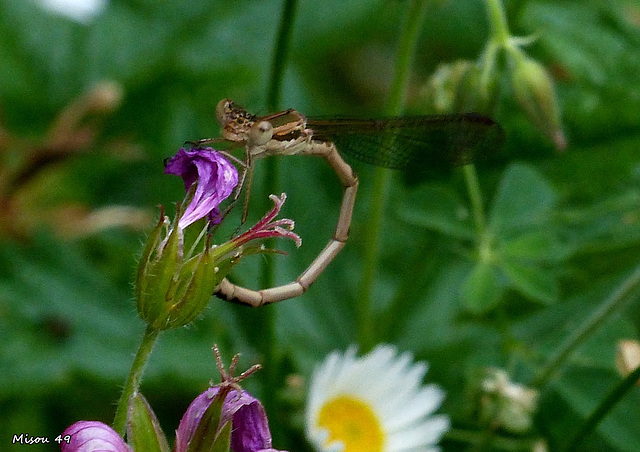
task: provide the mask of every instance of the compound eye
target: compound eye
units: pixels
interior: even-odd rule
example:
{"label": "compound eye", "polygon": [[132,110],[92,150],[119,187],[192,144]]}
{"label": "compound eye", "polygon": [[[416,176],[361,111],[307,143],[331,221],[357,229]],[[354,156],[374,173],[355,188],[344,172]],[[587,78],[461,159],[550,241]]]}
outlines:
{"label": "compound eye", "polygon": [[273,134],[273,127],[271,123],[267,121],[262,121],[255,124],[250,128],[248,135],[248,140],[249,144],[254,145],[260,146],[266,144],[272,138]]}
{"label": "compound eye", "polygon": [[217,120],[221,125],[228,121],[228,117],[230,112],[233,108],[233,102],[229,99],[224,99],[219,101],[216,107],[215,113]]}

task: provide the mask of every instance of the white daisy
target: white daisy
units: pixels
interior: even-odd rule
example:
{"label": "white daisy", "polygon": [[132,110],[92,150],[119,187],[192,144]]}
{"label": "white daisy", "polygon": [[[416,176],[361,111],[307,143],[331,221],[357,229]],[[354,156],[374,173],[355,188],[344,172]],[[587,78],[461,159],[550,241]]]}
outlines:
{"label": "white daisy", "polygon": [[306,413],[306,436],[319,452],[402,452],[435,451],[440,450],[436,445],[442,435],[449,427],[449,418],[444,415],[430,416],[440,406],[445,394],[437,385],[422,386],[421,382],[427,370],[426,362],[413,363],[411,353],[404,353],[398,356],[395,347],[388,345],[380,345],[364,357],[356,358],[356,350],[353,346],[343,354],[333,351],[314,372],[311,380]]}

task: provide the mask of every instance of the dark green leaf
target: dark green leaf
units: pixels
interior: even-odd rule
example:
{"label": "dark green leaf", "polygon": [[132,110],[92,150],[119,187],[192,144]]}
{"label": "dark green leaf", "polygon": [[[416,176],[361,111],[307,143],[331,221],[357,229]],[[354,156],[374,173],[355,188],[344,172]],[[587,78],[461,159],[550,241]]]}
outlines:
{"label": "dark green leaf", "polygon": [[502,259],[500,263],[500,267],[507,275],[512,286],[522,293],[526,296],[538,301],[545,303],[553,303],[558,300],[560,293],[557,277],[553,268],[549,268],[541,267],[535,263],[524,263],[518,260],[506,259]]}

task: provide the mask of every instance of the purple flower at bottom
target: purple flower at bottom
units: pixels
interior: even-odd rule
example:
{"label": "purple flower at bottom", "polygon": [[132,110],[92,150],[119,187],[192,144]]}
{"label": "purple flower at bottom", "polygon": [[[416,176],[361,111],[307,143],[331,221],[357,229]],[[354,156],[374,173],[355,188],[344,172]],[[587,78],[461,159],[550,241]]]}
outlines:
{"label": "purple flower at bottom", "polygon": [[174,174],[183,178],[185,185],[185,189],[188,193],[193,184],[198,182],[192,197],[179,222],[179,227],[183,229],[207,215],[210,223],[214,224],[220,221],[218,205],[231,194],[238,183],[238,173],[236,167],[232,164],[220,153],[211,148],[186,150],[181,148],[178,153],[167,161],[165,168],[165,174]]}
{"label": "purple flower at bottom", "polygon": [[[62,435],[61,452],[132,452],[128,445],[124,441],[112,428],[102,422],[94,421],[79,421],[67,428]],[[64,439],[67,436],[71,437],[67,443]]]}
{"label": "purple flower at bottom", "polygon": [[[221,426],[230,421],[232,422],[231,449],[235,452],[279,452],[271,447],[271,436],[265,411],[261,403],[246,391],[231,390],[224,401],[221,417]],[[212,402],[220,388],[216,386],[210,388],[198,396],[191,404],[184,415],[176,432],[176,441],[174,452],[185,452],[188,445],[205,411]]]}

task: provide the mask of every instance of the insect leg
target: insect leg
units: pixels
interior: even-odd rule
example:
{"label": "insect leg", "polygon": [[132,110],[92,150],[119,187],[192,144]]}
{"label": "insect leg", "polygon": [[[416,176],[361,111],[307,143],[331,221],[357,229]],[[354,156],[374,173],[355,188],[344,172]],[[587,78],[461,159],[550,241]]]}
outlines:
{"label": "insect leg", "polygon": [[342,202],[334,234],[326,246],[303,273],[294,282],[284,285],[257,291],[233,284],[225,278],[218,287],[216,295],[223,299],[255,307],[299,296],[305,292],[324,270],[344,246],[347,240],[358,186],[358,179],[348,164],[343,160],[332,143],[309,140],[308,146],[300,153],[323,157],[335,172],[344,188]]}

